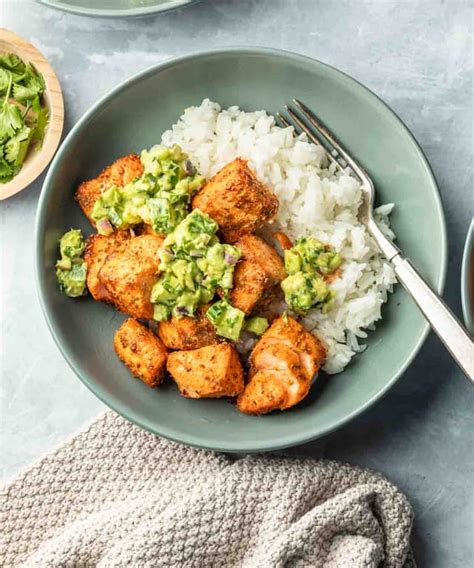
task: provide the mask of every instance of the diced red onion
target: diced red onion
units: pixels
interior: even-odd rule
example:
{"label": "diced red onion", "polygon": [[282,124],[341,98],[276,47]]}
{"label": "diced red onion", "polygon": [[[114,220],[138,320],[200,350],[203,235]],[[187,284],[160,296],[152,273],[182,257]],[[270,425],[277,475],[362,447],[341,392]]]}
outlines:
{"label": "diced red onion", "polygon": [[225,262],[229,265],[235,265],[237,262],[238,260],[239,259],[234,256],[226,252],[225,253],[224,258]]}
{"label": "diced red onion", "polygon": [[201,258],[203,255],[203,253],[199,251],[191,251],[190,254],[191,257],[194,258]]}
{"label": "diced red onion", "polygon": [[101,219],[97,222],[97,228],[99,233],[105,235],[110,235],[113,231],[113,227],[109,220],[105,218]]}
{"label": "diced red onion", "polygon": [[194,173],[195,169],[192,163],[188,158],[184,163],[184,168],[186,172],[188,175],[192,175]]}

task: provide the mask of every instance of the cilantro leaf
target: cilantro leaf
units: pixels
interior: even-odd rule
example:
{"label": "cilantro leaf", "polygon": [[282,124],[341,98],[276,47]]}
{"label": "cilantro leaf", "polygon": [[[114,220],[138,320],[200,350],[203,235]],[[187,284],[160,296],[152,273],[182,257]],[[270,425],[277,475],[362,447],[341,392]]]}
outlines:
{"label": "cilantro leaf", "polygon": [[37,142],[40,148],[41,147],[45,134],[46,128],[48,123],[49,115],[47,107],[40,109],[37,113],[35,122],[32,134],[32,141]]}
{"label": "cilantro leaf", "polygon": [[0,93],[2,94],[6,93],[9,87],[12,76],[10,72],[0,67]]}
{"label": "cilantro leaf", "polygon": [[31,82],[30,84],[25,86],[20,84],[13,84],[13,96],[17,101],[21,102],[25,102],[32,99],[40,93],[40,88],[36,83]]}
{"label": "cilantro leaf", "polygon": [[0,140],[13,136],[17,130],[23,126],[23,121],[20,109],[15,104],[11,104],[5,101],[0,111]]}
{"label": "cilantro leaf", "polygon": [[5,53],[0,56],[0,66],[14,72],[19,74],[23,74],[26,67],[24,62],[15,54],[9,53]]}
{"label": "cilantro leaf", "polygon": [[13,178],[14,172],[11,166],[7,163],[5,159],[1,158],[0,159],[0,183],[5,183],[9,181]]}
{"label": "cilantro leaf", "polygon": [[35,71],[35,70],[29,63],[26,68],[25,75],[21,83],[14,83],[13,88],[13,95],[16,100],[20,102],[24,102],[33,99],[34,97],[43,93],[45,89],[45,84],[43,76]]}
{"label": "cilantro leaf", "polygon": [[5,159],[16,168],[18,168],[23,164],[33,132],[31,128],[24,126],[5,144]]}

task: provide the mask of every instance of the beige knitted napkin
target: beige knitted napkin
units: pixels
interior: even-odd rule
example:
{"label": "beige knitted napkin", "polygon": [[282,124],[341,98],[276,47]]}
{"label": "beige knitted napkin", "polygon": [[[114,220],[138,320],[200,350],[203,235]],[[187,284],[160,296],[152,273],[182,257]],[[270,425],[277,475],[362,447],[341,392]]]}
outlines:
{"label": "beige knitted napkin", "polygon": [[415,566],[408,550],[413,511],[402,493],[378,474],[352,466],[330,461],[269,456],[252,456],[236,459],[228,456],[181,446],[147,433],[111,412],[107,412],[84,431],[2,489],[2,544],[0,555],[2,566],[55,567],[301,567],[362,568]]}

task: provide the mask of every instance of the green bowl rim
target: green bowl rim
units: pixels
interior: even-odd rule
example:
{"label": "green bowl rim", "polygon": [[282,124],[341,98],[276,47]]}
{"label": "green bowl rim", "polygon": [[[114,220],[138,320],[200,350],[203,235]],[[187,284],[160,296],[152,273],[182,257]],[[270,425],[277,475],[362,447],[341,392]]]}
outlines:
{"label": "green bowl rim", "polygon": [[472,315],[474,306],[471,305],[468,280],[469,280],[469,270],[471,263],[471,250],[474,246],[474,219],[472,219],[466,236],[466,239],[463,251],[461,273],[461,299],[463,315],[466,327],[472,335],[474,332],[474,322]]}
{"label": "green bowl rim", "polygon": [[168,0],[162,5],[136,7],[128,9],[124,8],[119,9],[115,8],[89,8],[63,4],[60,0],[37,0],[42,4],[51,8],[65,12],[84,16],[110,18],[137,17],[146,16],[173,11],[193,4],[201,0]]}
{"label": "green bowl rim", "polygon": [[125,407],[120,403],[112,404],[100,393],[94,382],[89,380],[85,373],[83,377],[74,366],[66,347],[62,345],[46,307],[46,286],[45,279],[42,275],[42,245],[41,236],[46,230],[43,213],[48,195],[47,189],[55,169],[67,147],[104,103],[135,83],[150,75],[180,63],[192,61],[198,58],[231,54],[261,55],[265,54],[302,63],[323,67],[339,81],[346,84],[354,82],[373,98],[383,112],[388,112],[389,116],[404,128],[419,158],[426,168],[427,174],[433,186],[437,213],[441,230],[442,248],[440,272],[435,288],[441,294],[444,289],[447,272],[447,241],[445,217],[437,183],[428,160],[411,132],[394,111],[372,91],[345,73],[332,66],[310,57],[301,55],[285,50],[261,47],[244,47],[234,46],[197,52],[169,59],[140,72],[119,84],[101,98],[75,124],[62,143],[49,169],[43,185],[37,209],[35,238],[36,244],[35,279],[41,306],[50,331],[60,351],[73,371],[86,386],[92,392],[107,406],[128,420],[148,431],[176,442],[204,449],[233,453],[251,453],[278,450],[307,443],[330,433],[346,424],[369,408],[386,393],[402,375],[419,351],[429,332],[429,324],[425,322],[422,332],[405,361],[401,364],[399,369],[385,385],[362,405],[344,418],[334,421],[321,431],[315,432],[308,430],[304,433],[292,434],[271,445],[262,445],[256,440],[244,446],[234,445],[221,446],[207,445],[195,435],[175,436],[174,430],[160,425],[159,432],[151,422],[142,419],[131,409]]}

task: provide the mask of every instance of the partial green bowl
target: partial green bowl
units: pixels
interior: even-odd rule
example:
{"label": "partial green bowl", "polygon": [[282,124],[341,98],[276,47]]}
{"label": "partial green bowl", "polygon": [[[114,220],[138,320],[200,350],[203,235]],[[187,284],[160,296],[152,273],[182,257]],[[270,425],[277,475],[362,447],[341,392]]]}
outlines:
{"label": "partial green bowl", "polygon": [[40,3],[53,8],[80,15],[99,17],[142,17],[170,11],[180,8],[183,8],[200,0],[39,0]]}
{"label": "partial green bowl", "polygon": [[231,452],[265,451],[297,445],[326,434],[348,422],[379,399],[398,379],[419,350],[428,332],[428,325],[400,285],[383,310],[383,320],[370,335],[369,348],[349,365],[343,374],[329,377],[319,376],[307,400],[291,410],[262,417],[245,416],[226,400],[192,400],[181,397],[171,381],[152,391],[131,375],[114,354],[112,343],[114,334],[124,317],[108,306],[88,299],[72,300],[62,295],[57,288],[54,271],[58,239],[69,227],[80,227],[86,235],[92,230],[74,200],[74,191],[81,180],[93,177],[117,157],[149,147],[158,142],[163,131],[176,121],[185,108],[209,98],[225,106],[237,105],[247,110],[265,109],[274,114],[295,96],[312,107],[368,169],[375,183],[379,203],[394,202],[393,226],[402,249],[438,291],[443,289],[446,271],[446,238],[443,211],[435,180],[429,165],[416,141],[400,120],[376,95],[347,75],[318,61],[283,51],[255,48],[231,48],[190,55],[162,63],[131,78],[99,101],[73,128],[57,153],[44,184],[38,210],[36,238],[36,269],[40,300],[51,331],[62,353],[84,384],[110,407],[145,429],[173,440],[195,446]]}
{"label": "partial green bowl", "polygon": [[462,263],[461,278],[461,297],[464,320],[466,327],[472,336],[474,333],[474,221],[472,219],[468,232],[464,248]]}

